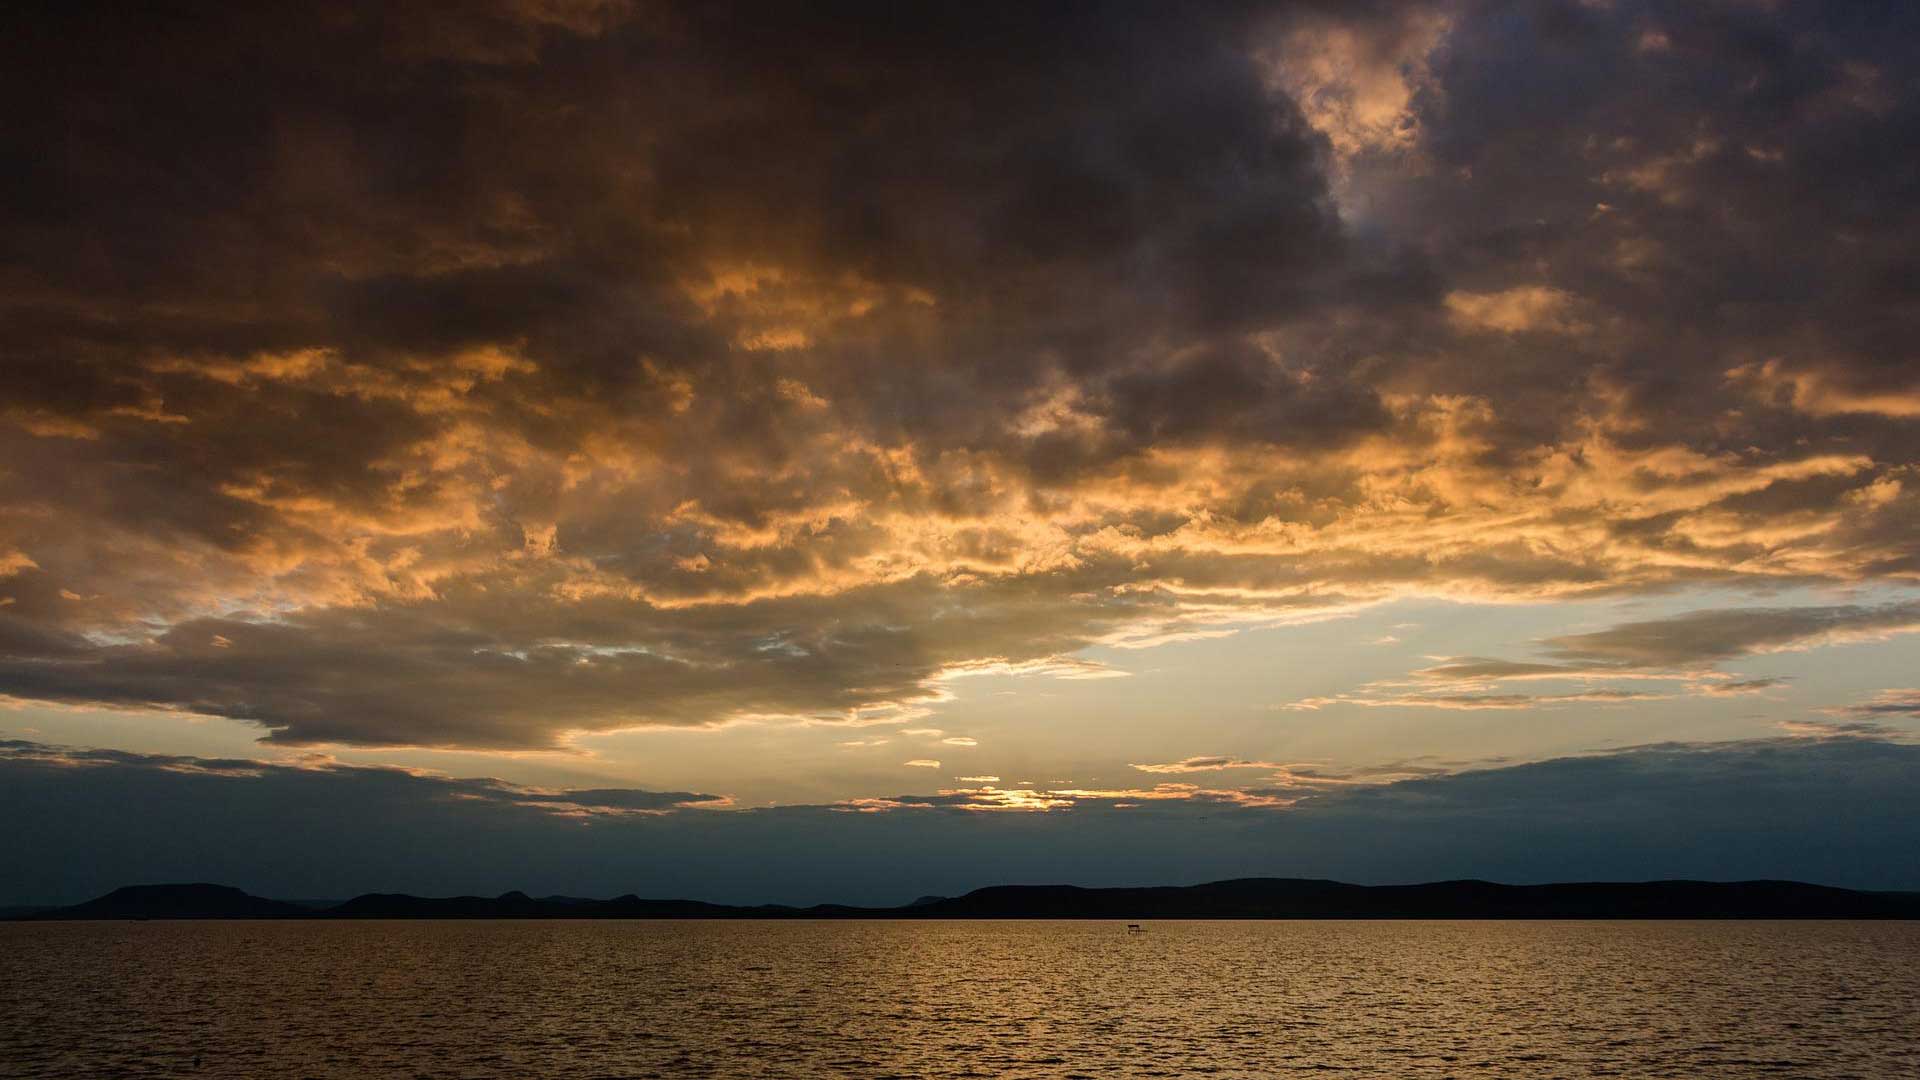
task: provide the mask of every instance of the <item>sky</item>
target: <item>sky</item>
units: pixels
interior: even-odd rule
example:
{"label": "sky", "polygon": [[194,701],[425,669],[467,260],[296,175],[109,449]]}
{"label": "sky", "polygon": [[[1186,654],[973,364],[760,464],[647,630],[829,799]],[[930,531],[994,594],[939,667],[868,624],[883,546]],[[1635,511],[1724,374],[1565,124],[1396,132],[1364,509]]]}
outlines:
{"label": "sky", "polygon": [[72,902],[131,881],[216,880],[275,896],[500,890],[882,904],[1013,880],[1148,885],[1260,874],[1364,881],[1787,877],[1882,889],[1920,886],[1920,188],[1920,10],[1760,0],[961,5],[475,0],[458,4],[52,5],[23,16],[0,50],[0,504],[0,812],[0,902]]}

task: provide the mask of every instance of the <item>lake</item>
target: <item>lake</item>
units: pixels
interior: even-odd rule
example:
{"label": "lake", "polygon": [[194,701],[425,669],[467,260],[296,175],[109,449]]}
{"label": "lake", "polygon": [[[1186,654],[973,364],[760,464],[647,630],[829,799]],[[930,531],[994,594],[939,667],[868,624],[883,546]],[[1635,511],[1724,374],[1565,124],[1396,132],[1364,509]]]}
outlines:
{"label": "lake", "polygon": [[1920,1077],[1920,924],[1853,922],[1150,921],[1139,935],[1107,921],[684,921],[178,922],[0,923],[0,1075],[43,1077],[1102,1077],[1248,1077],[1341,1071],[1360,1076]]}

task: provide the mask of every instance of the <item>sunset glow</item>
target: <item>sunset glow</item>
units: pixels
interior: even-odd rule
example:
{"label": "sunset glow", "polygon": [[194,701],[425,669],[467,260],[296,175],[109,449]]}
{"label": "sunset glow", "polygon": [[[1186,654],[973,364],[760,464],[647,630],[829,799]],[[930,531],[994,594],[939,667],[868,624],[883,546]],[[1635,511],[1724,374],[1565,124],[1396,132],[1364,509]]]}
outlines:
{"label": "sunset glow", "polygon": [[[213,17],[49,12],[9,37],[0,379],[0,767],[24,814],[72,817],[74,834],[131,853],[161,851],[142,829],[214,830],[234,807],[299,827],[334,880],[380,884],[366,836],[405,851],[474,847],[429,873],[432,887],[492,887],[482,848],[574,853],[552,888],[614,891],[671,851],[848,861],[768,885],[743,868],[690,870],[688,892],[753,899],[872,888],[881,862],[921,859],[917,890],[1061,866],[1089,882],[1251,872],[1398,878],[1382,838],[1428,828],[1435,876],[1730,872],[1912,888],[1920,695],[1920,206],[1912,13],[1814,4],[1438,3],[862,7],[493,0],[471,5],[228,6]],[[296,895],[317,895],[262,830],[225,856]],[[105,857],[13,899],[97,892],[128,877]],[[1881,784],[1886,828],[1868,829],[1851,784]],[[65,866],[55,839],[19,859]]]}

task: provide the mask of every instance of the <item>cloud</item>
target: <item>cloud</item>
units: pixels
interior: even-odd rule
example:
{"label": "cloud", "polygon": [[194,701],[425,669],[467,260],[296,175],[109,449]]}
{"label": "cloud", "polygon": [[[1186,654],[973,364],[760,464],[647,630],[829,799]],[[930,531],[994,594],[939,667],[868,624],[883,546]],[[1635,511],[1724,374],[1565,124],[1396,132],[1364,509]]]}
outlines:
{"label": "cloud", "polygon": [[[555,746],[566,733],[640,726],[704,726],[747,715],[853,723],[912,717],[897,705],[937,699],[942,653],[960,660],[985,648],[1003,652],[1011,637],[1039,631],[1041,651],[1051,653],[1067,627],[1047,628],[1056,618],[1106,620],[1078,606],[1052,607],[1025,596],[1019,582],[985,583],[968,597],[973,606],[928,632],[914,627],[912,612],[950,593],[938,582],[921,581],[843,595],[845,618],[784,639],[781,649],[763,648],[773,625],[794,626],[800,612],[822,613],[818,603],[782,601],[667,615],[612,600],[529,601],[513,624],[495,624],[492,592],[443,599],[410,612],[319,611],[292,615],[274,624],[226,618],[186,620],[153,640],[104,645],[0,612],[0,688],[17,697],[137,708],[164,707],[257,721],[280,743],[398,744],[511,748]],[[466,607],[473,619],[456,631],[445,621]]]}
{"label": "cloud", "polygon": [[1920,689],[1906,688],[1882,690],[1866,701],[1842,706],[1831,707],[1825,711],[1831,715],[1861,718],[1883,717],[1900,718],[1920,718]]}
{"label": "cloud", "polygon": [[1870,720],[1857,720],[1829,722],[1800,719],[1781,721],[1776,726],[1791,737],[1828,739],[1841,738],[1872,738],[1881,739],[1898,737],[1901,733],[1888,725]]}
{"label": "cloud", "polygon": [[1484,681],[1558,679],[1579,674],[1579,669],[1566,665],[1531,662],[1522,662],[1480,657],[1451,657],[1436,665],[1415,670],[1412,674],[1417,678],[1440,681],[1480,682]]}
{"label": "cloud", "polygon": [[1229,770],[1234,769],[1286,770],[1299,766],[1277,763],[1242,759],[1225,756],[1194,756],[1170,763],[1148,764],[1131,764],[1131,768],[1149,773],[1168,774]]}
{"label": "cloud", "polygon": [[1779,678],[1729,679],[1715,669],[1718,663],[1750,656],[1869,641],[1920,631],[1920,602],[1902,601],[1878,605],[1809,606],[1789,608],[1728,608],[1701,610],[1663,618],[1623,623],[1599,631],[1546,638],[1540,643],[1551,662],[1456,656],[1410,673],[1418,681],[1466,684],[1574,679],[1687,680],[1691,692],[1729,694],[1756,692],[1782,684]]}
{"label": "cloud", "polygon": [[1419,133],[1414,98],[1417,93],[1432,90],[1427,60],[1450,21],[1444,10],[1404,4],[1398,11],[1386,5],[1357,25],[1334,17],[1305,17],[1284,38],[1271,57],[1272,77],[1294,97],[1308,121],[1328,138],[1343,165],[1362,153],[1404,152],[1416,146]]}
{"label": "cloud", "polygon": [[1244,759],[1230,756],[1195,756],[1168,763],[1132,763],[1131,768],[1152,774],[1182,774],[1246,770],[1259,770],[1271,774],[1258,782],[1261,789],[1260,797],[1271,800],[1271,805],[1289,805],[1298,800],[1300,792],[1356,785],[1385,783],[1422,776],[1443,774],[1453,769],[1426,762],[1397,762],[1356,769],[1333,771],[1308,763],[1286,763]]}
{"label": "cloud", "polygon": [[1429,694],[1407,693],[1387,695],[1350,694],[1310,697],[1280,706],[1291,711],[1315,711],[1330,705],[1351,705],[1375,708],[1422,708],[1458,711],[1516,711],[1570,704],[1620,704],[1671,699],[1674,695],[1631,690],[1591,689],[1583,691],[1557,694]]}
{"label": "cloud", "polygon": [[915,759],[904,762],[904,765],[911,767],[922,768],[937,769],[941,767],[941,762],[933,759]]}
{"label": "cloud", "polygon": [[1745,696],[1759,694],[1789,685],[1792,680],[1782,677],[1763,677],[1759,678],[1689,684],[1687,688],[1691,693],[1698,693],[1710,696]]}
{"label": "cloud", "polygon": [[1729,383],[1741,388],[1763,402],[1782,402],[1797,410],[1816,416],[1866,414],[1901,419],[1920,417],[1920,386],[1896,386],[1868,389],[1857,389],[1847,386],[1847,372],[1817,369],[1788,370],[1777,357],[1757,364],[1742,364],[1726,372]]}
{"label": "cloud", "polygon": [[[1791,681],[1781,677],[1738,678],[1718,669],[1719,663],[1754,655],[1811,649],[1920,631],[1920,602],[1901,601],[1883,604],[1699,610],[1658,619],[1621,623],[1604,630],[1545,638],[1539,643],[1551,663],[1468,656],[1443,658],[1440,663],[1413,670],[1407,680],[1381,680],[1355,692],[1308,697],[1278,706],[1289,711],[1314,711],[1333,706],[1459,710],[1522,710],[1568,704],[1600,704],[1657,701],[1688,695],[1727,697],[1761,694]],[[1589,684],[1576,691],[1540,694],[1486,692],[1504,682],[1572,681]],[[1592,684],[1613,680],[1682,684],[1677,692],[1615,688]],[[1438,694],[1424,688],[1438,683],[1457,690]]]}
{"label": "cloud", "polygon": [[1586,329],[1585,325],[1571,318],[1568,313],[1575,299],[1563,290],[1547,286],[1515,286],[1517,287],[1493,293],[1452,292],[1444,300],[1450,318],[1463,327],[1472,330],[1512,333],[1541,332],[1573,333]]}
{"label": "cloud", "polygon": [[77,777],[123,769],[284,781],[296,785],[309,779],[337,779],[342,789],[371,785],[404,790],[408,798],[424,802],[454,800],[520,808],[565,817],[667,813],[691,808],[716,809],[732,805],[727,796],[686,792],[665,792],[626,788],[569,789],[521,785],[494,778],[455,778],[426,770],[385,766],[356,766],[318,755],[284,761],[197,758],[188,756],[141,754],[115,750],[63,747],[20,740],[0,740],[0,760],[11,766],[68,771]]}
{"label": "cloud", "polygon": [[942,678],[948,680],[981,675],[1041,675],[1071,681],[1082,681],[1129,677],[1131,673],[1098,661],[1073,657],[1048,657],[1040,659],[1015,663],[1002,658],[983,659],[949,666],[943,670]]}
{"label": "cloud", "polygon": [[1093,807],[1127,811],[1149,803],[1175,802],[1184,804],[1247,808],[1276,808],[1291,805],[1298,797],[1229,788],[1217,789],[1182,783],[1162,783],[1150,788],[1085,789],[1065,787],[1031,787],[1024,785],[1009,790],[990,785],[975,788],[943,790],[938,793],[857,798],[836,804],[835,809],[858,813],[879,813],[934,809],[975,813],[1049,813]]}
{"label": "cloud", "polygon": [[[29,700],[238,717],[284,745],[555,747],[584,732],[764,719],[903,720],[972,672],[1117,678],[1084,650],[1199,640],[1416,595],[1513,602],[1700,586],[1887,585],[1918,575],[1911,266],[1920,219],[1895,161],[1913,144],[1912,12],[1748,5],[1697,13],[1632,5],[1215,5],[1202,12],[1120,4],[894,11],[767,4],[750,19],[700,6],[480,4],[444,11],[235,7],[183,26],[137,11],[35,11],[2,45],[4,180],[0,344],[10,361],[0,432],[0,692]],[[1545,666],[1652,664],[1625,642],[1571,640]]]}
{"label": "cloud", "polygon": [[1920,602],[1911,601],[1872,606],[1724,609],[1692,612],[1669,618],[1621,624],[1602,631],[1546,639],[1547,653],[1571,665],[1671,668],[1714,662],[1760,653],[1800,650],[1849,641],[1871,640],[1920,631]]}

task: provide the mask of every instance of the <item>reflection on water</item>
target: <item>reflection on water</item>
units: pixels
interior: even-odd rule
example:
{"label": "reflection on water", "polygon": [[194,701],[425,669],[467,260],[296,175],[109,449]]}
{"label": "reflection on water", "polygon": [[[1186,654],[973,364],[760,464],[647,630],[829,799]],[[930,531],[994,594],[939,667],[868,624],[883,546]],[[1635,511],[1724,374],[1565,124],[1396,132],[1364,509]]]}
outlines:
{"label": "reflection on water", "polygon": [[1114,922],[151,922],[0,925],[0,1073],[8,1076],[441,1077],[1233,1077],[1344,1069],[1365,1076],[1920,1076],[1920,924],[1883,923],[1152,922],[1139,935]]}

